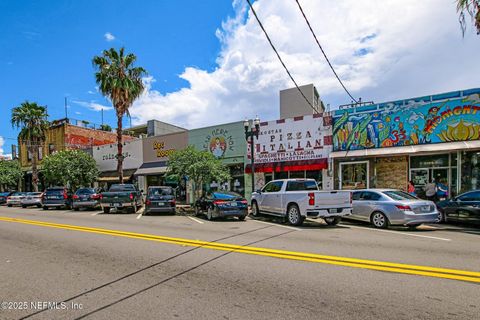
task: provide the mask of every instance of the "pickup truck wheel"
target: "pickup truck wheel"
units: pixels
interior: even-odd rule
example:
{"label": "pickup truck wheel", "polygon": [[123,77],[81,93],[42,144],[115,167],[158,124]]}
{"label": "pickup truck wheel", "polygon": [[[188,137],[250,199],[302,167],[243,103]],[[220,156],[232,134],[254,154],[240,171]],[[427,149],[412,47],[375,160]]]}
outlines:
{"label": "pickup truck wheel", "polygon": [[287,218],[288,222],[292,225],[297,226],[301,225],[303,222],[304,218],[301,216],[300,211],[297,205],[293,204],[288,207],[287,214]]}
{"label": "pickup truck wheel", "polygon": [[251,212],[253,217],[259,217],[260,215],[260,214],[257,202],[255,201],[253,201],[251,207]]}
{"label": "pickup truck wheel", "polygon": [[110,213],[110,208],[105,207],[104,209],[103,207],[103,213],[108,214]]}
{"label": "pickup truck wheel", "polygon": [[389,223],[388,221],[388,218],[381,212],[377,212],[379,211],[375,212],[371,215],[371,222],[375,228],[387,229]]}
{"label": "pickup truck wheel", "polygon": [[327,224],[331,226],[336,225],[341,221],[341,217],[328,217],[324,218],[324,219]]}

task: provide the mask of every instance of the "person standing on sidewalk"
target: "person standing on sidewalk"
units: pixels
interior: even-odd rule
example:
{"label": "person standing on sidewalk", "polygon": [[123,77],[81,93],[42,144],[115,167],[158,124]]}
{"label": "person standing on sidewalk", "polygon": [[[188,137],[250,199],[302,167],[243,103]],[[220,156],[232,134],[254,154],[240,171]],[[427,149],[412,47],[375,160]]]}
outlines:
{"label": "person standing on sidewalk", "polygon": [[415,188],[414,184],[412,180],[410,180],[408,184],[407,191],[410,195],[415,196],[416,196]]}
{"label": "person standing on sidewalk", "polygon": [[433,180],[425,186],[425,192],[427,199],[431,201],[436,202],[437,198],[437,186],[435,182],[435,179],[431,179]]}

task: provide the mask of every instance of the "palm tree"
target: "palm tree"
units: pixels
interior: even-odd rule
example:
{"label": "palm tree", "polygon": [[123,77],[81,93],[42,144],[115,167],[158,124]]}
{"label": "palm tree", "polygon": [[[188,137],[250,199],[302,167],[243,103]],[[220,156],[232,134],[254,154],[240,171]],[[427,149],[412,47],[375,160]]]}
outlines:
{"label": "palm tree", "polygon": [[140,67],[133,67],[137,58],[133,53],[125,54],[122,47],[118,52],[113,48],[102,51],[102,56],[95,56],[92,61],[93,65],[98,70],[95,74],[96,82],[99,86],[100,92],[106,97],[110,99],[116,112],[117,120],[117,169],[120,183],[123,183],[123,152],[122,119],[125,114],[129,115],[129,109],[135,100],[142,94],[144,87],[142,80],[142,76],[146,75],[146,70]]}
{"label": "palm tree", "polygon": [[474,22],[475,26],[477,30],[477,34],[480,34],[480,0],[456,0],[457,4],[457,11],[459,14],[459,21],[461,26],[462,34],[464,35],[466,28],[466,21],[465,17],[466,13],[471,17]]}
{"label": "palm tree", "polygon": [[25,143],[28,151],[32,157],[32,183],[34,191],[38,191],[38,171],[37,166],[39,149],[42,147],[45,140],[46,132],[49,126],[48,118],[46,107],[38,105],[37,103],[25,101],[19,106],[12,109],[11,122],[13,127],[21,129],[21,130],[18,136],[20,143]]}

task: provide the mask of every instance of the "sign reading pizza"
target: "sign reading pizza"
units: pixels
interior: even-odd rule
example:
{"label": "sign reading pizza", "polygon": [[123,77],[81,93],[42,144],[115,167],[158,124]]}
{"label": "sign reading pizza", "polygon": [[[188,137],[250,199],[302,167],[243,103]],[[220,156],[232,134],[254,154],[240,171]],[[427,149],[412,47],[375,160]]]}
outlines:
{"label": "sign reading pizza", "polygon": [[258,140],[256,138],[254,157],[256,163],[265,163],[320,159],[327,158],[332,148],[331,117],[326,115],[318,114],[319,115],[306,116],[267,122],[261,124]]}

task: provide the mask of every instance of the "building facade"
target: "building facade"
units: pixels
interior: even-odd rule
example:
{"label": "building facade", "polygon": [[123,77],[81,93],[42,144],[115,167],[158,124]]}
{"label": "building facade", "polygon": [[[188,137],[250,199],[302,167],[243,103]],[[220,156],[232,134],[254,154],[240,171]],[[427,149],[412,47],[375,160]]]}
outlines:
{"label": "building facade", "polygon": [[[46,133],[46,138],[44,143],[38,152],[38,167],[40,171],[39,178],[39,187],[41,191],[45,186],[41,172],[43,158],[58,151],[80,149],[92,154],[93,147],[112,143],[116,141],[116,134],[113,132],[98,130],[75,125],[69,123],[68,119],[53,121]],[[32,191],[31,161],[33,156],[28,151],[24,141],[18,141],[19,158],[22,169],[25,173],[21,188],[26,191]],[[134,139],[129,136],[124,136],[124,142]]]}
{"label": "building facade", "polygon": [[468,190],[480,189],[480,89],[472,89],[352,108],[335,111],[333,133],[334,152],[329,156],[334,159],[335,187],[340,189],[369,188],[394,188],[406,190],[408,181],[413,180],[418,196],[424,196],[424,184],[434,180],[448,186],[450,197]]}
{"label": "building facade", "polygon": [[[319,188],[327,190],[333,189],[333,179],[329,161],[329,154],[333,150],[332,139],[332,116],[325,113],[277,120],[261,123],[259,137],[255,141],[254,159],[255,163],[255,189],[259,189],[266,183],[274,179],[297,178],[311,178],[316,180]],[[252,173],[249,159],[246,166],[246,173]],[[249,152],[247,152],[247,158],[250,159]]]}
{"label": "building facade", "polygon": [[208,188],[218,188],[233,191],[245,196],[245,190],[250,190],[248,187],[249,185],[245,178],[244,168],[245,164],[245,159],[247,147],[243,124],[243,121],[190,130],[188,136],[188,144],[193,146],[198,150],[203,150],[211,153],[217,158],[221,160],[223,164],[227,166],[230,172],[231,180],[221,185],[217,181],[213,181],[208,185],[203,187]]}

